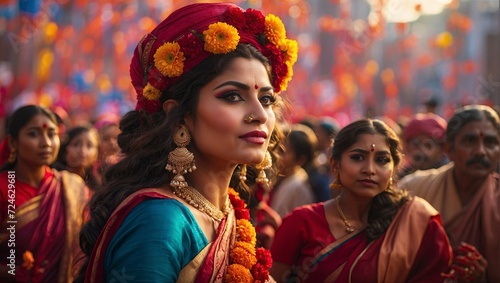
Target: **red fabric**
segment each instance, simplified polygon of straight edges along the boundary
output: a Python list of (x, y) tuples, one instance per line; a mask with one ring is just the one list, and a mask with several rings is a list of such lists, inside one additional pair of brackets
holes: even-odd
[(408, 123), (404, 129), (403, 138), (405, 142), (407, 142), (416, 136), (421, 135), (425, 135), (433, 138), (440, 141), (444, 141), (445, 140), (447, 124), (446, 120), (439, 116), (435, 114), (431, 113), (419, 113)]
[[(296, 210), (286, 217), (278, 230), (271, 249), (273, 261), (293, 266), (295, 270), (301, 270), (310, 264), (320, 250), (336, 240), (330, 231), (325, 215), (323, 203), (316, 203)], [(443, 271), (447, 271), (450, 255), (449, 246), (441, 245), (435, 243), (448, 243), (447, 239), (438, 237), (446, 237), (439, 216), (433, 216), (430, 221), (419, 249), (415, 263), (406, 282), (442, 282), (443, 278), (439, 275)], [(301, 282), (323, 282), (331, 273), (345, 262), (346, 263), (336, 282), (347, 282), (351, 265), (368, 244), (364, 236), (364, 232), (362, 232), (337, 247), (335, 251), (325, 257), (306, 274), (299, 271), (297, 275)], [(365, 282), (367, 278), (377, 279), (378, 253), (385, 237), (380, 237), (372, 245), (356, 265), (352, 273), (352, 282)]]
[[(44, 178), (41, 183), (39, 188), (35, 188), (18, 180), (15, 181), (16, 191), (15, 195), (16, 201), (16, 209), (35, 196), (45, 194), (39, 208), (39, 214), (38, 218), (22, 227), (16, 226), (16, 257), (18, 260), (18, 264), (21, 264), (22, 254), (28, 250), (32, 252), (35, 260), (34, 267), (29, 271), (24, 268), (18, 268), (16, 271), (16, 279), (20, 282), (57, 282), (60, 260), (64, 247), (61, 243), (65, 242), (65, 214), (63, 200), (61, 194), (62, 189), (61, 183), (47, 167)], [(7, 188), (8, 180), (7, 172), (2, 172), (0, 176), (1, 197), (2, 207), (7, 207), (8, 202), (7, 195)], [(8, 251), (6, 246), (2, 243), (1, 256), (4, 261)], [(16, 220), (20, 220), (21, 215), (16, 215)], [(2, 214), (2, 222), (6, 215)]]
[(0, 166), (3, 166), (8, 159), (10, 155), (10, 149), (9, 147), (7, 138), (4, 138), (0, 143)]

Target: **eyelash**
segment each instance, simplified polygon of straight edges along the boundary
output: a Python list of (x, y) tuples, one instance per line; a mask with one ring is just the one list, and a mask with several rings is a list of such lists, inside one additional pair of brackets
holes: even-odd
[[(231, 91), (217, 97), (220, 99), (222, 99), (231, 102), (237, 102), (243, 100), (241, 94), (235, 91)], [(263, 96), (259, 98), (259, 99), (264, 106), (268, 106), (274, 104), (276, 101), (277, 100), (275, 96), (271, 95), (263, 95)], [(262, 100), (264, 99), (269, 99), (269, 102), (267, 103), (263, 103)], [(237, 100), (229, 99), (232, 97), (238, 97), (238, 99)]]

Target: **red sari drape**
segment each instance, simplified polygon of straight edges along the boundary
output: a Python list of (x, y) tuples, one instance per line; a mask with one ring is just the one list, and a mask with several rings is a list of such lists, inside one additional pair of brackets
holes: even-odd
[[(17, 270), (16, 271), (16, 280), (20, 282), (71, 282), (73, 263), (78, 253), (78, 235), (81, 225), (83, 208), (88, 196), (88, 191), (82, 179), (76, 175), (64, 171), (59, 172), (48, 167), (39, 188), (35, 188), (18, 180), (15, 183), (15, 249)], [(2, 228), (0, 236), (0, 248), (1, 260), (4, 261), (10, 250), (6, 239), (11, 236), (6, 233), (6, 227), (13, 224), (7, 222), (10, 218), (2, 211)], [(7, 172), (1, 172), (0, 177), (1, 199), (2, 207), (7, 207), (8, 201), (8, 177)], [(23, 262), (23, 254), (28, 251), (34, 255), (34, 266), (28, 269), (20, 266)]]

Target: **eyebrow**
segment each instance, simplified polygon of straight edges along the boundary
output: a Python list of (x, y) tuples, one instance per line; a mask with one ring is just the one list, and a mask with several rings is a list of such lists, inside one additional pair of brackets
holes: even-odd
[[(43, 129), (42, 127), (38, 126), (33, 126), (26, 128), (29, 130), (38, 130)], [(46, 129), (50, 130), (54, 130), (57, 128), (55, 127), (49, 126), (48, 125)]]
[[(368, 152), (370, 151), (359, 148), (355, 148), (349, 151), (350, 152), (356, 152), (366, 154), (370, 153)], [(385, 150), (381, 150), (374, 152), (379, 155), (382, 154), (390, 154), (389, 151)]]
[[(243, 83), (235, 81), (228, 81), (219, 85), (212, 90), (216, 90), (225, 86), (231, 85), (229, 86), (235, 86), (241, 89), (248, 90), (250, 90), (250, 87), (247, 85)], [(265, 86), (267, 87), (262, 87), (260, 90), (260, 92), (264, 92), (274, 89), (270, 86)]]

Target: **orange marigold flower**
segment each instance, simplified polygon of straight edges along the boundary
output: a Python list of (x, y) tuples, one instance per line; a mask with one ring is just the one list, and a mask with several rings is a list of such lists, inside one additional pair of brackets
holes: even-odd
[(183, 73), (184, 63), (185, 58), (183, 52), (181, 52), (179, 43), (174, 42), (167, 42), (160, 46), (156, 51), (154, 55), (154, 63), (156, 68), (165, 76), (170, 78), (175, 77), (179, 77)]
[(276, 45), (278, 45), (280, 41), (284, 40), (286, 37), (286, 30), (284, 25), (280, 18), (275, 15), (271, 14), (268, 14), (265, 18), (265, 34), (268, 40), (272, 43)]
[(208, 29), (203, 32), (205, 44), (204, 45), (204, 49), (208, 52), (216, 54), (224, 54), (235, 50), (239, 42), (240, 38), (238, 31), (235, 27), (223, 22), (217, 22), (209, 25)]
[(246, 268), (251, 269), (253, 265), (255, 265), (257, 262), (255, 247), (249, 243), (240, 241), (237, 241), (234, 247), (230, 253), (230, 258), (232, 263), (236, 263), (241, 265), (245, 267)]
[(281, 44), (279, 48), (284, 52), (284, 61), (292, 65), (297, 61), (298, 55), (298, 45), (297, 41), (289, 39), (286, 39), (280, 42)]
[(252, 246), (255, 246), (256, 242), (256, 232), (251, 222), (245, 219), (238, 219), (237, 222), (237, 241), (243, 241), (252, 244)]
[(161, 94), (160, 90), (157, 89), (148, 82), (146, 86), (144, 87), (143, 91), (143, 95), (148, 101), (153, 100), (159, 100), (161, 95)]
[(232, 283), (251, 283), (255, 280), (254, 279), (249, 269), (248, 269), (241, 265), (237, 264), (232, 264), (228, 266), (227, 272), (225, 276), (225, 282)]
[(33, 254), (28, 250), (26, 250), (23, 254), (23, 260), (22, 267), (24, 267), (28, 271), (32, 269), (34, 265), (34, 261), (35, 262)]

